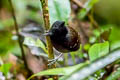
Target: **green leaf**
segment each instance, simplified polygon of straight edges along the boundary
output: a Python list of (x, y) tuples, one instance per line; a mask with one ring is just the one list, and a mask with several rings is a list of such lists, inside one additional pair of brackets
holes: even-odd
[(118, 40), (116, 41), (120, 40), (120, 28), (117, 26), (115, 26), (113, 25), (112, 29), (109, 40), (111, 41), (115, 41)]
[(110, 44), (110, 50), (114, 50), (118, 48), (120, 48), (120, 36), (119, 31), (120, 33), (120, 28), (119, 27), (114, 25), (109, 25), (112, 26), (111, 30), (112, 28), (111, 33), (109, 38)]
[(116, 49), (119, 48), (120, 48), (120, 40), (115, 40), (117, 41), (112, 41), (110, 47), (110, 49), (111, 51)]
[(70, 9), (70, 4), (69, 0), (48, 0), (49, 11), (50, 17), (50, 21), (51, 25), (57, 20), (61, 20), (67, 22), (69, 17), (70, 17), (71, 7)]
[(88, 0), (85, 4), (83, 9), (82, 9), (78, 15), (80, 19), (83, 19), (91, 9), (94, 5), (94, 4), (98, 2), (100, 0)]
[(47, 75), (68, 75), (75, 71), (76, 69), (81, 68), (87, 64), (89, 63), (87, 61), (86, 63), (82, 63), (71, 67), (61, 68), (59, 68), (51, 69), (40, 72), (33, 75), (29, 78), (27, 79), (29, 80), (34, 77), (36, 76)]
[(4, 73), (6, 77), (8, 73), (12, 65), (13, 64), (8, 63), (6, 64), (2, 64), (4, 65), (0, 66), (0, 71)]
[(48, 80), (53, 80), (53, 78), (49, 78)]
[(100, 32), (98, 29), (94, 29), (96, 30), (93, 30), (93, 34), (97, 37), (99, 37), (101, 33)]
[(45, 46), (41, 40), (39, 39), (36, 40), (31, 37), (25, 37), (24, 44), (30, 46), (40, 47), (41, 48), (47, 53), (47, 50)]
[(116, 79), (120, 78), (120, 68), (118, 68), (117, 71), (113, 72), (106, 80), (118, 80)]
[(93, 62), (89, 63), (89, 64), (84, 66), (83, 68), (78, 69), (74, 70), (76, 71), (71, 74), (69, 75), (66, 75), (60, 78), (60, 80), (83, 80), (93, 74), (97, 71), (104, 68), (105, 67), (110, 64), (115, 62), (116, 61), (120, 59), (120, 49), (115, 50), (117, 51), (113, 51), (111, 52), (105, 56)]
[(91, 49), (90, 47), (88, 54), (89, 52), (90, 61), (93, 61), (107, 54), (108, 54), (109, 50), (109, 42), (107, 41), (103, 43), (98, 43), (93, 45), (92, 47), (91, 45)]

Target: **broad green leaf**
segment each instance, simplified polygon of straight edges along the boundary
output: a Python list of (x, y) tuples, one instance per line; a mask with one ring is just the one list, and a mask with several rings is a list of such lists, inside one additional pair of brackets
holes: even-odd
[(50, 17), (50, 21), (51, 25), (57, 20), (61, 20), (67, 22), (69, 17), (70, 17), (71, 7), (70, 9), (70, 4), (69, 0), (48, 0), (49, 11)]
[(4, 73), (6, 77), (8, 73), (12, 65), (13, 64), (8, 63), (6, 64), (2, 64), (4, 65), (0, 66), (0, 71)]
[(117, 71), (113, 72), (106, 80), (118, 80), (119, 77), (120, 79), (120, 68), (118, 68)]
[(40, 72), (33, 75), (27, 80), (29, 80), (34, 77), (36, 76), (47, 75), (68, 75), (75, 71), (76, 69), (81, 68), (87, 64), (89, 63), (87, 61), (86, 63), (82, 63), (71, 67), (59, 68), (51, 69)]
[(118, 48), (120, 48), (120, 35), (119, 31), (120, 33), (120, 28), (118, 26), (112, 25), (110, 26), (112, 26), (111, 30), (112, 28), (111, 33), (109, 38), (110, 44), (110, 50), (114, 50)]
[(119, 48), (120, 48), (120, 40), (115, 40), (117, 41), (112, 41), (110, 47), (110, 49), (111, 51), (116, 49)]
[(83, 19), (91, 9), (94, 5), (94, 4), (98, 2), (100, 0), (88, 0), (85, 4), (83, 9), (81, 10), (79, 14), (79, 18)]
[(30, 46), (40, 47), (41, 48), (47, 53), (47, 50), (45, 46), (41, 40), (39, 39), (36, 40), (31, 37), (25, 37), (24, 44)]
[(66, 75), (60, 78), (60, 80), (84, 80), (85, 79), (96, 72), (97, 71), (104, 68), (105, 67), (110, 64), (120, 59), (120, 49), (115, 50), (117, 51), (113, 51), (108, 54), (105, 56), (87, 65), (86, 65), (82, 68), (75, 70), (76, 71), (71, 74), (69, 75)]
[(115, 26), (113, 25), (112, 29), (109, 40), (111, 41), (115, 41), (118, 40), (116, 41), (120, 40), (120, 28), (117, 26)]
[(89, 49), (89, 53), (90, 61), (93, 61), (107, 54), (108, 54), (109, 50), (109, 42), (107, 41), (103, 43), (97, 43), (90, 47), (92, 48)]

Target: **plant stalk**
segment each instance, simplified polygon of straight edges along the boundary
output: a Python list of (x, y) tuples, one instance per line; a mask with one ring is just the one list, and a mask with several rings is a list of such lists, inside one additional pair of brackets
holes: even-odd
[(26, 58), (25, 57), (25, 53), (23, 47), (23, 43), (21, 41), (21, 37), (19, 33), (19, 30), (17, 22), (15, 13), (13, 5), (11, 0), (9, 0), (10, 5), (13, 19), (14, 21), (16, 34), (18, 36), (18, 40), (19, 46), (21, 50), (23, 60), (26, 68), (28, 69), (27, 64)]
[[(42, 5), (42, 10), (44, 22), (44, 26), (46, 31), (48, 31), (50, 27), (49, 14), (48, 1), (49, 0), (40, 0)], [(47, 47), (48, 51), (48, 58), (50, 59), (54, 59), (53, 49), (53, 45), (52, 44), (49, 36), (46, 36)], [(58, 76), (53, 76), (53, 78), (54, 80), (58, 80)], [(55, 68), (56, 66), (56, 64), (52, 64), (51, 67), (51, 68)]]
[[(48, 4), (48, 0), (40, 0), (42, 5), (42, 9), (44, 22), (44, 26), (46, 31), (48, 31), (50, 27), (49, 14)], [(47, 47), (48, 51), (48, 58), (50, 59), (54, 59), (53, 48), (51, 41), (49, 36), (46, 36)], [(55, 68), (55, 64), (51, 65)]]

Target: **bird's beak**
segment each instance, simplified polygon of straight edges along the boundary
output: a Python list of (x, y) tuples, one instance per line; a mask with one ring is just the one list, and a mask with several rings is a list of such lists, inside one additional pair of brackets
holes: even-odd
[(62, 21), (60, 26), (64, 26), (66, 24), (64, 23), (66, 22)]
[(46, 36), (51, 36), (53, 34), (51, 32), (47, 32), (42, 35)]

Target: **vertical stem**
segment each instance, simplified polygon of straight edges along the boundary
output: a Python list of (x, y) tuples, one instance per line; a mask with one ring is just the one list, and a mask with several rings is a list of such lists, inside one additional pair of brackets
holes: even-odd
[(89, 19), (93, 25), (94, 28), (97, 29), (99, 28), (99, 26), (95, 20), (94, 19), (92, 15), (91, 14), (87, 14)]
[[(89, 19), (95, 28), (99, 28), (99, 25), (97, 23), (94, 19), (92, 15), (88, 13), (87, 15)], [(80, 1), (76, 0), (70, 0), (77, 5), (79, 6), (77, 7), (84, 8), (84, 6)]]
[[(47, 31), (48, 31), (50, 27), (49, 16), (48, 4), (48, 0), (40, 0), (42, 5), (42, 9), (44, 21), (44, 26), (46, 30)], [(48, 55), (49, 59), (54, 59), (53, 48), (51, 41), (49, 36), (46, 36), (47, 45), (48, 51)], [(55, 68), (55, 65), (54, 66)]]
[(12, 16), (14, 21), (16, 33), (18, 37), (18, 41), (20, 49), (21, 49), (22, 57), (24, 61), (25, 66), (27, 69), (27, 63), (25, 57), (25, 55), (22, 42), (21, 41), (21, 37), (19, 33), (19, 30), (17, 22), (15, 15), (15, 13), (12, 2), (13, 1), (9, 0), (10, 6), (11, 6)]
[[(50, 27), (49, 16), (49, 11), (48, 4), (48, 0), (40, 0), (42, 5), (42, 9), (44, 21), (44, 26), (46, 30), (47, 31), (48, 31)], [(46, 36), (46, 39), (48, 51), (48, 58), (50, 59), (54, 59), (53, 48), (51, 41), (49, 36)], [(53, 76), (54, 80), (58, 80), (58, 76)], [(51, 68), (55, 68), (56, 66), (57, 65), (53, 64), (52, 63)]]

